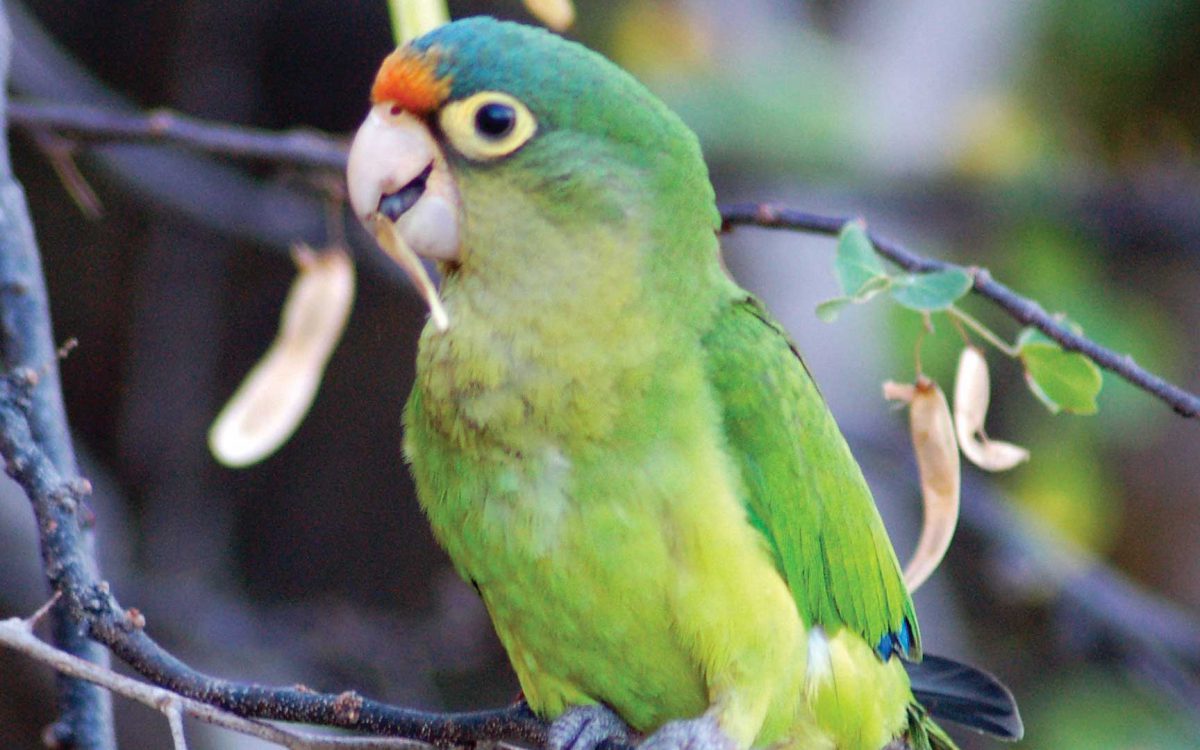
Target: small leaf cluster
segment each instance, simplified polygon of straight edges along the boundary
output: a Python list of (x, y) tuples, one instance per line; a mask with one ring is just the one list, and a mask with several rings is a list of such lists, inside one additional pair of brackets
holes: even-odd
[(840, 232), (834, 269), (843, 295), (818, 304), (817, 314), (823, 321), (832, 322), (846, 305), (863, 303), (885, 292), (898, 304), (928, 317), (934, 313), (944, 313), (974, 330), (1003, 353), (1021, 363), (1029, 389), (1052, 412), (1066, 411), (1078, 414), (1091, 414), (1097, 411), (1096, 399), (1102, 384), (1101, 374), (1094, 362), (1079, 353), (1069, 352), (1034, 328), (1023, 329), (1013, 346), (1005, 344), (1002, 339), (954, 305), (971, 290), (975, 279), (966, 269), (954, 267), (927, 273), (890, 272), (878, 254), (863, 221), (846, 222)]
[(881, 292), (888, 292), (895, 301), (905, 307), (923, 313), (944, 311), (970, 290), (974, 279), (965, 270), (956, 268), (924, 274), (893, 274), (888, 272), (869, 237), (864, 222), (852, 221), (844, 226), (839, 236), (835, 270), (843, 295), (818, 305), (817, 314), (823, 320), (830, 323), (847, 304), (865, 302)]

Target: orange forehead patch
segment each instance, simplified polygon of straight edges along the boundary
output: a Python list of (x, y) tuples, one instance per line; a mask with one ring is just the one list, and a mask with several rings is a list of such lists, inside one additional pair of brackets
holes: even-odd
[(377, 75), (371, 91), (372, 102), (376, 104), (390, 100), (403, 109), (417, 115), (426, 115), (437, 109), (448, 98), (451, 88), (451, 77), (439, 78), (436, 73), (437, 55), (435, 49), (423, 54), (408, 47), (403, 47), (390, 54), (384, 61)]

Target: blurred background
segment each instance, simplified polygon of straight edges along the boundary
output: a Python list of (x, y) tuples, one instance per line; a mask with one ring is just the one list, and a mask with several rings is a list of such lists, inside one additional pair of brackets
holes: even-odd
[[(416, 707), (461, 709), (505, 705), (518, 689), (480, 604), (432, 541), (399, 456), (400, 419), (424, 308), (388, 261), (360, 248), (358, 300), (311, 414), (280, 453), (246, 471), (225, 470), (208, 453), (204, 437), (212, 418), (271, 340), (294, 267), (285, 249), (295, 240), (324, 244), (326, 205), (337, 179), (268, 164), (233, 163), (159, 148), (112, 146), (77, 151), (79, 169), (104, 208), (92, 219), (73, 202), (47, 154), (63, 154), (70, 144), (13, 130), (14, 160), (29, 197), (48, 277), (57, 337), (80, 340), (62, 366), (68, 409), (86, 475), (92, 479), (102, 568), (122, 603), (145, 612), (149, 633), (196, 668), (230, 678), (360, 693)], [(1200, 3), (1171, 0), (1040, 0), (1022, 3), (946, 0), (580, 0), (573, 36), (639, 75), (699, 133), (721, 201), (769, 200), (808, 210), (858, 216), (919, 252), (992, 269), (997, 278), (1082, 324), (1086, 333), (1195, 392), (1200, 381)], [(1030, 447), (1033, 461), (999, 478), (966, 469), (962, 529), (943, 567), (916, 598), (928, 650), (970, 660), (1001, 675), (1021, 700), (1029, 750), (1196, 748), (1200, 732), (1200, 427), (1107, 374), (1096, 417), (1052, 416), (1025, 388), (1019, 367), (993, 350), (992, 434)], [(7, 4), (16, 37), (13, 96), (121, 107), (169, 107), (197, 116), (270, 128), (310, 127), (345, 135), (359, 124), (375, 68), (392, 46), (383, 0), (188, 0), (172, 3), (31, 0)], [(812, 310), (837, 292), (831, 240), (740, 228), (724, 242), (735, 275), (765, 298), (794, 334), (873, 485), (902, 559), (913, 548), (920, 500), (904, 417), (880, 398), (880, 381), (912, 379), (919, 319), (881, 300), (821, 324)], [(46, 598), (30, 511), (19, 489), (0, 484), (0, 617), (29, 613)], [(0, 747), (32, 749), (54, 714), (49, 670), (0, 650)], [(161, 715), (117, 699), (119, 737), (125, 747), (169, 747)], [(944, 319), (922, 348), (923, 367), (949, 390), (961, 337)], [(517, 1), (449, 3), (455, 16), (481, 13), (530, 20)], [(194, 726), (193, 748), (249, 748), (250, 740)], [(976, 299), (965, 307), (1011, 340), (1016, 326)], [(958, 734), (969, 749), (998, 745)]]

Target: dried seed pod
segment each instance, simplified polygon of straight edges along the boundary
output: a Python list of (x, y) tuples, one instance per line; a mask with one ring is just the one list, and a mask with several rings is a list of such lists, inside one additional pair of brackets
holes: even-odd
[(539, 19), (551, 29), (562, 32), (574, 22), (575, 11), (571, 0), (525, 0), (525, 4), (530, 13)]
[(967, 345), (960, 356), (955, 384), (954, 399), (954, 424), (958, 441), (964, 455), (975, 465), (990, 471), (1002, 471), (1010, 469), (1029, 458), (1029, 453), (1026, 449), (1008, 442), (992, 440), (987, 437), (984, 428), (990, 397), (990, 380), (986, 360), (978, 348)]
[(376, 216), (376, 240), (389, 256), (400, 265), (415, 286), (429, 308), (431, 319), (438, 331), (446, 331), (449, 326), (449, 318), (439, 296), (438, 291), (417, 254), (407, 243), (400, 232), (396, 231), (391, 221), (384, 216)]
[(907, 383), (899, 383), (892, 381), (885, 381), (882, 387), (883, 395), (886, 400), (895, 401), (899, 401), (907, 404), (911, 403), (915, 394), (915, 386)]
[(924, 583), (940, 563), (951, 542), (958, 521), (960, 494), (960, 466), (949, 406), (940, 388), (932, 381), (921, 378), (914, 387), (885, 383), (885, 393), (909, 402), (911, 438), (917, 460), (923, 499), (923, 524), (916, 549), (904, 570), (904, 579), (911, 593)]
[(344, 329), (354, 297), (355, 277), (353, 264), (346, 252), (338, 247), (319, 252), (300, 246), (293, 252), (299, 271), (282, 310), (279, 332), (261, 361), (253, 368), (214, 422), (209, 432), (209, 448), (220, 463), (233, 467), (244, 467), (260, 461), (278, 449), (293, 433), (311, 406), (328, 360)]

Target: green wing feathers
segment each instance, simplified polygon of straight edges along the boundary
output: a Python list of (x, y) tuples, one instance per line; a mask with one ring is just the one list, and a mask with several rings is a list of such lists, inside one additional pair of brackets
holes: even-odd
[(886, 660), (895, 651), (910, 659), (920, 659), (920, 638), (914, 611), (894, 552), (865, 481), (819, 391), (787, 335), (757, 300), (748, 295), (727, 304), (703, 339), (710, 379), (722, 408), (726, 439), (742, 476), (750, 519), (767, 537), (804, 620), (831, 633), (845, 625), (861, 635)]

